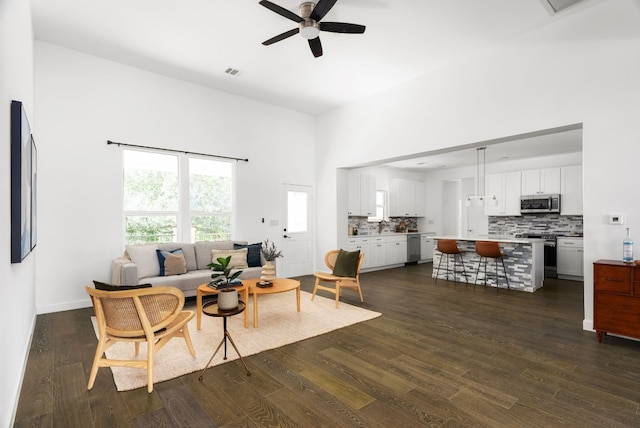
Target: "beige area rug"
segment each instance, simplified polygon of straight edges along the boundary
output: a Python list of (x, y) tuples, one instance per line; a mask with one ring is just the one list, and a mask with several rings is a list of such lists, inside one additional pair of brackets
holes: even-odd
[[(311, 293), (301, 291), (301, 313), (296, 311), (295, 291), (276, 294), (259, 296), (259, 328), (253, 328), (253, 307), (251, 302), (245, 310), (249, 310), (249, 328), (243, 328), (244, 313), (228, 317), (227, 327), (242, 356), (246, 357), (267, 350), (276, 348), (335, 330), (344, 327), (378, 317), (380, 313), (349, 305), (341, 302), (338, 309), (335, 308), (335, 300), (316, 295), (314, 301), (310, 301)], [(196, 353), (196, 358), (192, 358), (183, 339), (175, 338), (156, 354), (154, 368), (154, 384), (203, 369), (223, 337), (222, 318), (203, 315), (201, 331), (196, 329), (196, 316), (189, 322), (189, 330)], [(117, 391), (125, 391), (146, 386), (146, 370), (121, 367), (111, 367)], [(109, 359), (133, 359), (134, 345), (130, 343), (117, 343), (105, 352)], [(231, 344), (227, 342), (227, 361), (223, 360), (223, 347), (212, 361), (211, 366), (217, 365), (238, 359), (237, 355)], [(146, 346), (142, 343), (138, 359), (146, 359)], [(185, 307), (195, 311), (195, 303)], [(95, 316), (91, 318), (97, 335)]]

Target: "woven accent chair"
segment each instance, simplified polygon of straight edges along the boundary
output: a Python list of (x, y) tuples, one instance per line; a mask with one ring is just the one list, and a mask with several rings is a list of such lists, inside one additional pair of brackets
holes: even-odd
[[(88, 389), (93, 388), (98, 368), (116, 366), (139, 368), (147, 370), (148, 393), (153, 392), (153, 360), (156, 353), (174, 337), (183, 337), (191, 354), (195, 358), (195, 352), (190, 337), (187, 324), (194, 316), (194, 311), (183, 311), (185, 297), (181, 290), (167, 286), (143, 288), (121, 291), (103, 291), (87, 286), (86, 291), (91, 297), (97, 321), (99, 335), (97, 347), (88, 383)], [(104, 352), (116, 342), (135, 342), (135, 356), (139, 354), (139, 345), (143, 342), (147, 344), (147, 359), (113, 360), (104, 357)]]
[[(315, 272), (314, 275), (316, 278), (315, 284), (311, 299), (312, 301), (316, 294), (317, 290), (324, 290), (335, 294), (336, 308), (338, 308), (339, 302), (339, 298), (341, 294), (341, 289), (344, 288), (350, 289), (358, 292), (361, 303), (363, 300), (363, 296), (361, 290), (359, 278), (360, 271), (364, 256), (364, 253), (360, 252), (356, 272), (354, 277), (346, 277), (336, 276), (329, 272)], [(338, 254), (339, 254), (340, 250), (331, 250), (325, 254), (324, 260), (327, 267), (333, 272)], [(321, 285), (321, 283), (330, 283), (335, 284), (333, 288), (325, 285)]]

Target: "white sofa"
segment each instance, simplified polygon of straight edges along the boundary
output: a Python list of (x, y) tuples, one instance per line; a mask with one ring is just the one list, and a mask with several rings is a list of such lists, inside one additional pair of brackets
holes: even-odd
[[(187, 297), (196, 295), (197, 288), (202, 284), (210, 282), (212, 271), (207, 265), (212, 262), (212, 250), (234, 250), (234, 244), (247, 245), (247, 241), (201, 241), (194, 243), (165, 243), (128, 246), (123, 256), (114, 260), (112, 264), (112, 284), (119, 285), (151, 284), (154, 286), (167, 285), (176, 287), (182, 290)], [(156, 252), (156, 250), (173, 251), (181, 248), (186, 261), (186, 274), (160, 276), (160, 265)], [(262, 266), (242, 268), (240, 279), (259, 278), (261, 274)], [(265, 259), (260, 251), (260, 264), (264, 265)]]

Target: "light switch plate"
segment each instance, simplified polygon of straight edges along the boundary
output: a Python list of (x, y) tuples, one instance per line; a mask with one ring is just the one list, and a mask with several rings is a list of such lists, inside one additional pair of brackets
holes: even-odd
[(609, 214), (609, 224), (616, 225), (620, 225), (624, 224), (624, 215), (620, 214)]

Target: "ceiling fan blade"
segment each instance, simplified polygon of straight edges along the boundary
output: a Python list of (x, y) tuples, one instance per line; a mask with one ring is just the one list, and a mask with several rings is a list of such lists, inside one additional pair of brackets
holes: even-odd
[(319, 57), (323, 55), (322, 45), (319, 37), (316, 37), (316, 38), (308, 40), (309, 46), (315, 58)]
[(320, 21), (331, 9), (335, 4), (338, 0), (319, 0), (311, 13), (310, 18), (316, 21)]
[(273, 37), (261, 43), (266, 46), (267, 46), (285, 39), (299, 33), (299, 28), (294, 28), (296, 29), (293, 29)]
[(365, 32), (366, 27), (362, 25), (346, 23), (334, 22), (319, 22), (319, 29), (322, 31), (340, 33), (361, 34)]
[(265, 0), (260, 0), (259, 4), (280, 15), (295, 22), (299, 23), (305, 20), (296, 14), (284, 8), (269, 1)]

